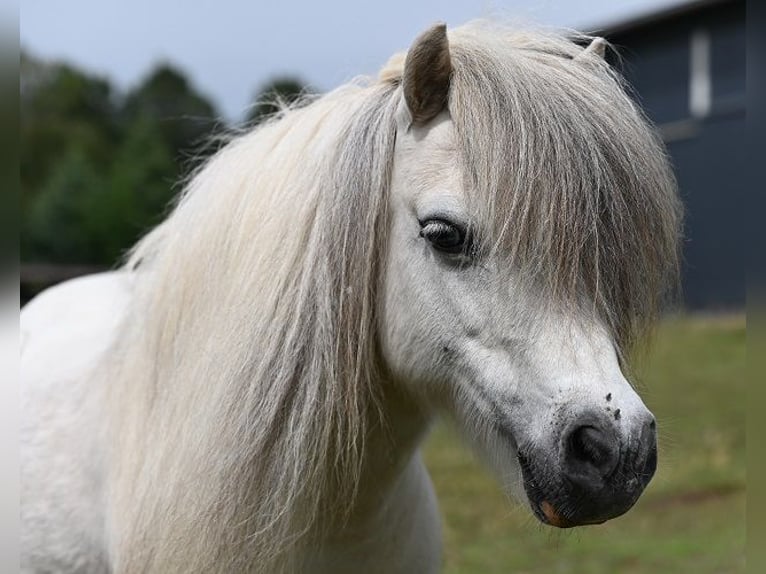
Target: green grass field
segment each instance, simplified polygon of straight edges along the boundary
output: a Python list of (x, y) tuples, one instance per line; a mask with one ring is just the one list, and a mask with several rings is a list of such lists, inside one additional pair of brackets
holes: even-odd
[(637, 388), (658, 419), (660, 454), (658, 472), (641, 499), (628, 514), (602, 525), (563, 531), (540, 525), (526, 509), (504, 497), (492, 476), (478, 464), (453, 431), (442, 423), (436, 426), (426, 445), (426, 459), (439, 497), (443, 522), (445, 573), (609, 573), (743, 573), (745, 565), (745, 322), (744, 317), (694, 317), (668, 320), (659, 329), (651, 350), (638, 369)]

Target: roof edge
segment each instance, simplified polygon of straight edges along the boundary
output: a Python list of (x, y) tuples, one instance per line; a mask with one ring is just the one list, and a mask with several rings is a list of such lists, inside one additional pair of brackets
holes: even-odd
[(584, 27), (590, 35), (609, 36), (644, 27), (666, 20), (672, 19), (710, 7), (729, 3), (734, 4), (737, 0), (691, 0), (659, 9), (612, 21), (608, 21), (596, 26)]

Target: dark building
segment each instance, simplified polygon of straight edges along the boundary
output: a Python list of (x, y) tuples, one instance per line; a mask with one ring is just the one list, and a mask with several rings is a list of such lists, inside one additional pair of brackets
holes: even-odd
[(745, 307), (745, 235), (743, 216), (746, 194), (756, 192), (757, 184), (747, 178), (745, 140), (746, 104), (746, 65), (745, 2), (734, 0), (705, 0), (685, 3), (659, 12), (600, 28), (597, 32), (615, 45), (623, 61), (615, 62), (633, 87), (642, 106), (661, 131), (672, 158), (686, 210), (683, 281), (685, 307), (691, 309), (728, 309)]

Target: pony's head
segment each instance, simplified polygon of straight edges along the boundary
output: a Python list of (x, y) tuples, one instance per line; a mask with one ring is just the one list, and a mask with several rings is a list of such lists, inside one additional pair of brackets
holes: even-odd
[(423, 33), (408, 52), (400, 77), (402, 93), (389, 204), (390, 229), (381, 316), (383, 358), (394, 379), (425, 403), (447, 410), (497, 468), (509, 489), (528, 501), (539, 520), (561, 527), (603, 522), (629, 510), (652, 477), (657, 463), (655, 419), (621, 372), (627, 350), (656, 311), (664, 283), (674, 275), (680, 211), (673, 178), (662, 147), (602, 56), (604, 42), (597, 38), (587, 49), (555, 36), (517, 34), (467, 26), (447, 35), (444, 25)]
[(347, 85), (281, 115), (225, 145), (189, 183), (172, 214), (136, 247), (129, 265), (138, 268), (133, 306), (112, 361), (119, 362), (121, 382), (111, 385), (119, 456), (116, 516), (130, 526), (117, 545), (127, 571), (162, 571), (180, 563), (196, 564), (191, 570), (250, 570), (255, 559), (261, 572), (292, 571), (290, 548), (352, 512), (371, 444), (385, 426), (377, 424), (388, 396), (412, 401), (419, 434), (421, 410), (446, 410), (495, 464), (508, 488), (527, 498), (538, 517), (558, 527), (602, 521), (628, 510), (650, 479), (656, 463), (654, 419), (621, 373), (630, 346), (655, 315), (664, 283), (676, 272), (680, 208), (664, 149), (603, 58), (600, 40), (586, 49), (559, 35), (480, 24), (455, 29), (448, 37), (443, 26), (428, 30), (403, 58), (394, 58), (375, 83)]

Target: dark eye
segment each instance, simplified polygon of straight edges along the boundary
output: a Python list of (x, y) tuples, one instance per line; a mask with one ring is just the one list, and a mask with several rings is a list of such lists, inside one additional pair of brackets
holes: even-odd
[(436, 249), (442, 252), (451, 254), (466, 253), (469, 249), (469, 241), (468, 234), (465, 228), (445, 220), (439, 219), (431, 219), (421, 222), (421, 227), (420, 236), (424, 238)]

